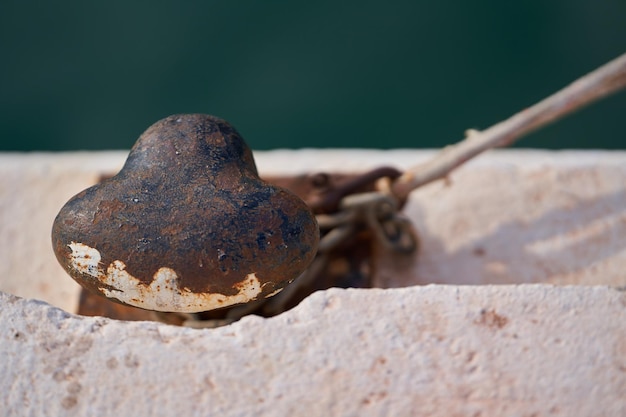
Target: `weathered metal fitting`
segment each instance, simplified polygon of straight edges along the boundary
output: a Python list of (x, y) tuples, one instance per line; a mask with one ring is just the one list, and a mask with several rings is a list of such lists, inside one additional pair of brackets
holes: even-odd
[(306, 204), (294, 194), (260, 179), (250, 150), (238, 132), (224, 120), (208, 115), (193, 114), (170, 116), (156, 123), (143, 133), (132, 149), (124, 166), (117, 175), (83, 191), (68, 201), (56, 217), (52, 230), (53, 249), (59, 262), (71, 276), (85, 288), (121, 303), (150, 310), (172, 312), (197, 312), (211, 310), (272, 296), (302, 273), (314, 259), (319, 239), (319, 230), (314, 216)]

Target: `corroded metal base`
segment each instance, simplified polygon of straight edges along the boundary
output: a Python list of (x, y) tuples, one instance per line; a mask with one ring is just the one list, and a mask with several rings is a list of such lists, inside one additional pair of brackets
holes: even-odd
[[(156, 320), (172, 324), (196, 327), (213, 327), (233, 322), (246, 315), (253, 314), (265, 317), (274, 316), (294, 307), (313, 292), (333, 287), (344, 288), (368, 288), (372, 286), (371, 278), (376, 266), (374, 263), (373, 246), (377, 239), (377, 231), (368, 226), (366, 219), (354, 218), (351, 225), (342, 229), (346, 233), (337, 233), (331, 216), (340, 211), (340, 202), (347, 196), (366, 193), (376, 190), (376, 180), (397, 176), (399, 172), (391, 168), (379, 168), (362, 174), (354, 175), (322, 173), (292, 177), (272, 177), (263, 179), (270, 183), (290, 190), (304, 200), (318, 216), (322, 237), (322, 245), (312, 266), (280, 293), (273, 297), (212, 311), (189, 314), (153, 312), (129, 306), (120, 305), (109, 300), (82, 290), (78, 313), (87, 316), (103, 316), (125, 320)], [(331, 231), (339, 237), (330, 236)], [(328, 244), (324, 247), (325, 237)]]

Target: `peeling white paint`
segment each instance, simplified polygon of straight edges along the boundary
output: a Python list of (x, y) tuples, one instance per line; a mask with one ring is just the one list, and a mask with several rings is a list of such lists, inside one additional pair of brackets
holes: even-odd
[(99, 265), (101, 258), (99, 251), (81, 243), (72, 242), (68, 245), (72, 251), (70, 257), (70, 261), (73, 268), (82, 273), (95, 277), (99, 277)]
[(253, 300), (261, 293), (261, 283), (254, 273), (248, 274), (245, 279), (235, 285), (239, 292), (234, 295), (227, 295), (216, 293), (195, 293), (179, 287), (178, 276), (172, 268), (162, 267), (154, 274), (152, 281), (148, 286), (127, 272), (125, 263), (117, 259), (111, 263), (105, 271), (100, 265), (101, 255), (97, 250), (81, 243), (72, 242), (69, 246), (72, 250), (71, 261), (72, 267), (78, 271), (96, 277), (103, 284), (110, 288), (102, 287), (98, 288), (107, 298), (114, 298), (126, 304), (155, 311), (192, 313), (211, 310)]

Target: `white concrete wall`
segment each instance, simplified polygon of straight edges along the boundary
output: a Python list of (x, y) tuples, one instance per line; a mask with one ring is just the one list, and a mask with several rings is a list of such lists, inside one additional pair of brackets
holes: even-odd
[(3, 415), (70, 416), (355, 416), (596, 416), (621, 417), (626, 415), (626, 292), (603, 287), (531, 285), (511, 286), (453, 286), (431, 285), (391, 290), (331, 290), (314, 294), (293, 310), (269, 320), (250, 316), (232, 325), (216, 329), (197, 330), (148, 322), (119, 322), (101, 318), (79, 318), (42, 303), (0, 294), (0, 409)]
[[(78, 288), (58, 265), (52, 253), (49, 234), (55, 213), (69, 197), (95, 182), (101, 173), (114, 173), (124, 161), (124, 152), (53, 154), (0, 154), (0, 292), (0, 415), (164, 415), (216, 415), (399, 416), (403, 415), (626, 416), (626, 292), (612, 287), (626, 286), (626, 152), (550, 152), (505, 150), (486, 154), (455, 172), (447, 182), (436, 182), (414, 193), (406, 209), (423, 242), (418, 256), (403, 260), (378, 250), (376, 284), (385, 287), (413, 286), (404, 289), (332, 290), (316, 293), (294, 309), (270, 320), (250, 316), (235, 324), (215, 330), (196, 330), (149, 322), (128, 322), (75, 316), (37, 300), (43, 300), (70, 312), (76, 308)], [(322, 170), (354, 172), (389, 163), (404, 169), (433, 155), (427, 151), (307, 151), (260, 152), (255, 155), (262, 175), (285, 175)], [(430, 283), (447, 284), (527, 284), (459, 286), (453, 285), (411, 286)]]

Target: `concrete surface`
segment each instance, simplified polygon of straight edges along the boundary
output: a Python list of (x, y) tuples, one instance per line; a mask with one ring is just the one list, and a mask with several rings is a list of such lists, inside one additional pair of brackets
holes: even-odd
[[(438, 181), (415, 191), (405, 211), (417, 229), (422, 245), (418, 256), (397, 258), (381, 250), (377, 256), (376, 286), (388, 288), (431, 283), (458, 284), (550, 283), (626, 285), (626, 152), (498, 150), (480, 156), (454, 172), (447, 181)], [(127, 155), (126, 151), (60, 153), (0, 154), (0, 290), (24, 297), (42, 299), (71, 312), (76, 311), (79, 289), (58, 264), (51, 250), (50, 233), (52, 222), (61, 206), (73, 195), (98, 181), (101, 174), (114, 174), (120, 169)], [(358, 172), (385, 164), (406, 169), (432, 157), (433, 151), (413, 150), (373, 151), (369, 150), (280, 150), (254, 153), (261, 175), (285, 176), (319, 172)]]
[(293, 310), (268, 320), (250, 316), (234, 324), (217, 329), (197, 330), (147, 322), (118, 322), (106, 319), (77, 317), (42, 303), (0, 293), (0, 407), (4, 415), (71, 416), (117, 416), (122, 415), (163, 416), (419, 416), (626, 416), (626, 293), (606, 287), (531, 285), (509, 286), (426, 286), (391, 290), (332, 290), (315, 293)]
[[(504, 150), (483, 155), (455, 172), (448, 180), (434, 183), (414, 192), (406, 209), (420, 236), (422, 247), (417, 257), (398, 258), (377, 247), (375, 281), (380, 287), (412, 287), (396, 289), (332, 290), (316, 293), (294, 309), (269, 320), (250, 316), (232, 325), (212, 330), (196, 330), (149, 322), (129, 322), (74, 316), (79, 289), (56, 262), (50, 246), (50, 228), (55, 214), (69, 197), (96, 182), (101, 174), (114, 174), (122, 165), (127, 152), (48, 154), (0, 154), (0, 415), (164, 415), (445, 416), (626, 416), (626, 294), (620, 289), (626, 282), (626, 152), (555, 152)], [(355, 172), (386, 164), (407, 168), (433, 155), (431, 151), (304, 151), (257, 152), (255, 156), (262, 175), (292, 175), (322, 171)], [(522, 285), (413, 285), (426, 284), (526, 284)]]

